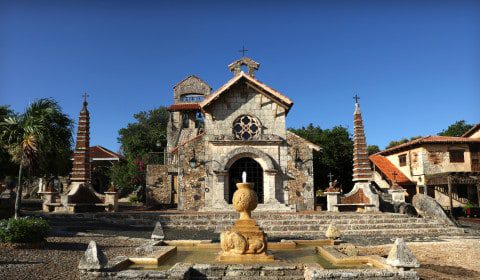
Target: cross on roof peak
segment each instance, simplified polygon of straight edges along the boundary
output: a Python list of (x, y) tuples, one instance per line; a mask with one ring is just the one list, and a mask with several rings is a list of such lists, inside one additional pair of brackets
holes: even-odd
[(358, 104), (358, 101), (360, 98), (356, 93), (353, 98), (354, 99), (356, 104)]
[(88, 103), (87, 102), (87, 97), (89, 97), (89, 94), (86, 92), (85, 91), (82, 95), (83, 99), (83, 104), (85, 107)]
[(242, 53), (242, 57), (244, 57), (246, 52), (248, 52), (247, 48), (246, 50), (244, 46), (243, 45), (241, 50), (238, 51)]

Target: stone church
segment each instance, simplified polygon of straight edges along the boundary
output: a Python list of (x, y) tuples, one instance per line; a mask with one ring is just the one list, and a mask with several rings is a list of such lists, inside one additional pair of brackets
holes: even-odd
[(173, 87), (173, 105), (169, 106), (170, 117), (167, 130), (168, 140), (165, 165), (147, 165), (147, 203), (175, 207), (181, 210), (208, 211), (231, 211), (232, 196), (244, 170), (247, 174), (247, 181), (254, 183), (254, 188), (258, 195), (259, 203), (257, 210), (293, 211), (314, 210), (313, 161), (313, 153), (321, 148), (286, 130), (286, 118), (294, 102), (286, 96), (256, 79), (256, 72), (259, 68), (259, 64), (246, 56), (228, 65), (228, 69), (233, 73), (233, 78), (212, 93), (210, 86), (197, 76), (189, 76)]

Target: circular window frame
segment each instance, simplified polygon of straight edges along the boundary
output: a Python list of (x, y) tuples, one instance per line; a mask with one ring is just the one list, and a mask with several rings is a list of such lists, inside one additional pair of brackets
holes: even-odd
[(236, 140), (248, 141), (258, 139), (260, 134), (261, 134), (261, 130), (262, 126), (260, 122), (256, 117), (249, 115), (244, 115), (237, 117), (233, 123), (232, 128), (232, 132)]

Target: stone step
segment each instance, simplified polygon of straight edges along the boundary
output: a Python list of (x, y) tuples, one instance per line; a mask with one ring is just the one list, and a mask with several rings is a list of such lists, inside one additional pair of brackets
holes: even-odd
[[(258, 225), (302, 225), (307, 223), (310, 224), (327, 224), (331, 223), (340, 224), (375, 224), (382, 223), (380, 224), (391, 223), (427, 223), (438, 224), (438, 221), (434, 220), (427, 220), (415, 218), (400, 218), (396, 219), (374, 219), (370, 220), (362, 219), (355, 219), (323, 220), (288, 220), (284, 219), (280, 220), (257, 220)], [(232, 223), (236, 221), (233, 219), (225, 220), (216, 220), (202, 219), (190, 220), (186, 219), (178, 220), (165, 220), (156, 220), (164, 224), (198, 224), (198, 225), (210, 223), (215, 223), (219, 224), (228, 223)]]
[[(342, 231), (342, 234), (348, 236), (388, 236), (392, 237), (413, 236), (431, 236), (450, 235), (452, 236), (463, 235), (463, 230), (458, 228), (442, 228), (420, 228), (410, 229), (406, 228), (402, 229), (394, 229), (390, 230), (386, 229), (352, 230), (348, 230)], [(324, 232), (316, 231), (318, 232), (300, 231), (272, 231), (268, 232), (267, 230), (267, 235), (271, 237), (296, 237), (300, 236), (305, 237), (311, 237), (313, 238), (324, 237)]]

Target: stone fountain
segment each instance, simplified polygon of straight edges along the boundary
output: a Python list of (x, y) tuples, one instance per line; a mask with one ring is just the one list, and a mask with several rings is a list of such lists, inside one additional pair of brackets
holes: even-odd
[(240, 213), (240, 217), (230, 229), (221, 233), (220, 240), (222, 250), (218, 257), (218, 261), (233, 262), (257, 261), (264, 262), (269, 262), (274, 260), (273, 256), (267, 254), (267, 242), (265, 233), (260, 228), (251, 216), (251, 212), (257, 207), (258, 202), (256, 193), (252, 190), (253, 184), (246, 182), (246, 172), (242, 172), (242, 183), (236, 183), (237, 189), (233, 196), (233, 205), (236, 211)]

